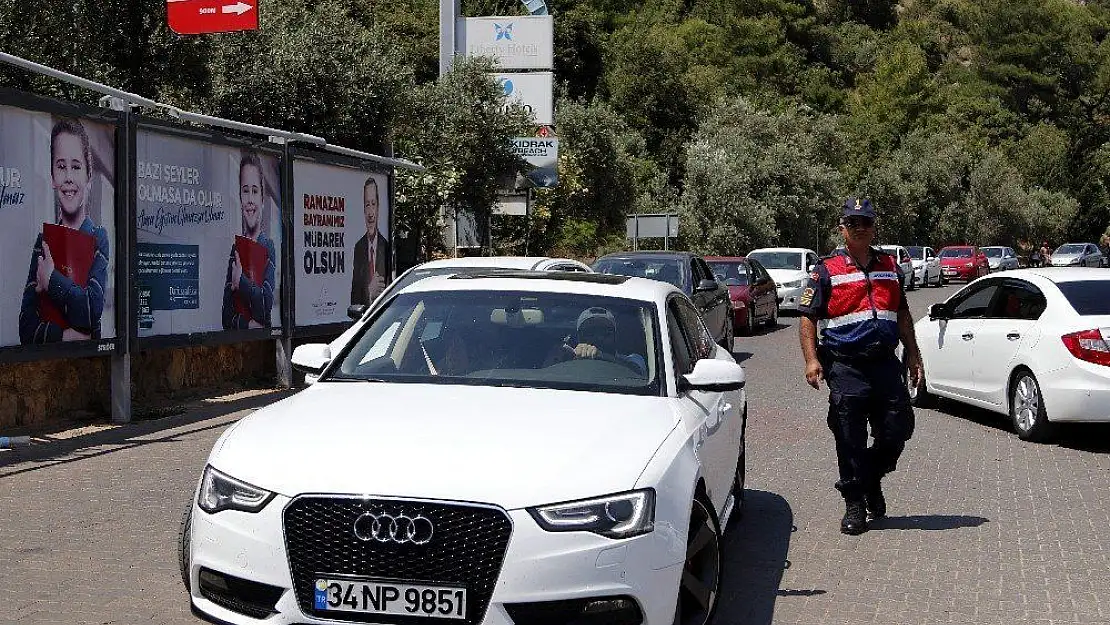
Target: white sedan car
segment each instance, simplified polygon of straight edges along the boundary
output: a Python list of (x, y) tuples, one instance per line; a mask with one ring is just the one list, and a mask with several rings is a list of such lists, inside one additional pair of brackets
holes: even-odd
[(196, 613), (232, 624), (437, 623), (516, 625), (541, 622), (669, 625), (709, 623), (719, 598), (722, 529), (738, 514), (743, 500), (747, 406), (743, 368), (713, 341), (689, 298), (666, 282), (621, 276), (496, 272), (424, 279), (407, 287), (364, 321), (352, 341), (333, 357), (327, 345), (301, 345), (292, 357), (296, 366), (320, 375), (306, 390), (245, 417), (221, 434), (209, 455), (181, 528), (181, 572)]
[(919, 320), (915, 326), (925, 368), (925, 388), (909, 389), (916, 405), (925, 405), (934, 394), (1009, 415), (1018, 436), (1028, 440), (1045, 440), (1056, 422), (1083, 421), (1110, 421), (1110, 269), (1047, 269), (1021, 269), (979, 278), (942, 303), (932, 305), (929, 315)]
[(925, 246), (907, 246), (907, 250), (911, 256), (913, 267), (913, 283), (917, 286), (943, 286), (944, 280), (939, 258), (931, 247)]
[(903, 286), (907, 291), (916, 289), (914, 261), (912, 256), (906, 247), (899, 245), (883, 245), (879, 248), (893, 256), (905, 279)]
[(810, 272), (819, 259), (818, 255), (812, 249), (783, 247), (781, 248), (763, 248), (750, 251), (745, 257), (753, 258), (762, 264), (776, 283), (780, 310), (797, 310), (800, 304), (801, 297)]

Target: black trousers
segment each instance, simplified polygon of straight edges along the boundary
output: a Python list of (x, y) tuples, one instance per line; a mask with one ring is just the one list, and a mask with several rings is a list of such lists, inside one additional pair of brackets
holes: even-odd
[[(904, 367), (892, 352), (889, 356), (865, 360), (848, 360), (826, 357), (823, 365), (826, 381), (830, 389), (830, 404), (827, 421), (834, 438), (840, 479), (835, 486), (847, 498), (858, 498), (872, 485), (897, 468), (898, 461), (914, 431), (915, 419), (905, 383)], [(874, 442), (868, 447), (868, 426)]]

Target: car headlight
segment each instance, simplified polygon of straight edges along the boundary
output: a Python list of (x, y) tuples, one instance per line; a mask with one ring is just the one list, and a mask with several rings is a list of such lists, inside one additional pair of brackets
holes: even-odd
[(224, 510), (238, 510), (248, 512), (258, 512), (274, 497), (274, 493), (259, 488), (233, 478), (206, 465), (198, 498), (198, 504), (203, 511), (210, 513), (214, 513)]
[(544, 530), (553, 532), (572, 531), (587, 531), (611, 538), (628, 538), (653, 531), (655, 508), (655, 491), (651, 488), (586, 500), (529, 508), (528, 512)]
[(802, 286), (802, 280), (798, 280), (796, 281), (787, 282), (782, 285), (786, 289), (794, 288), (798, 288)]

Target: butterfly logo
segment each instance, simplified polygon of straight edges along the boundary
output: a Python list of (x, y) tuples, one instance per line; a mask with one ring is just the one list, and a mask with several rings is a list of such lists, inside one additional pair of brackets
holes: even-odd
[(505, 26), (495, 23), (494, 25), (496, 36), (495, 41), (505, 40), (512, 41), (512, 37), (513, 23), (509, 23)]

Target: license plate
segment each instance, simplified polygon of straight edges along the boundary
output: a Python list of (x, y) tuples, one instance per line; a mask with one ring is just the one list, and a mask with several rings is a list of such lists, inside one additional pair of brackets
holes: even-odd
[(944, 268), (942, 273), (948, 274), (952, 274), (956, 273), (956, 270), (952, 268)]
[(435, 586), (368, 580), (359, 581), (318, 579), (315, 586), (314, 605), (316, 610), (324, 611), (407, 616), (464, 619), (466, 615), (466, 590), (462, 588)]

